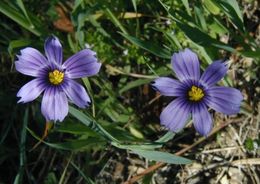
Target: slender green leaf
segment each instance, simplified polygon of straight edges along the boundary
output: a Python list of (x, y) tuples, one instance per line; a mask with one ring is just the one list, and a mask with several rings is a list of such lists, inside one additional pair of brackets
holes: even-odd
[(20, 8), (23, 12), (26, 18), (30, 24), (31, 27), (34, 28), (34, 26), (31, 21), (25, 8), (24, 4), (22, 0), (16, 0), (17, 3)]
[(141, 156), (149, 160), (157, 161), (162, 162), (174, 164), (188, 164), (192, 163), (192, 161), (188, 159), (181, 157), (165, 152), (156, 151), (152, 150), (151, 150), (133, 149), (132, 148), (132, 152)]
[(243, 22), (243, 16), (238, 4), (237, 0), (230, 0), (226, 1), (222, 0), (222, 2), (227, 2), (235, 11), (241, 22)]
[(216, 0), (204, 0), (203, 3), (203, 4), (207, 9), (207, 10), (213, 14), (214, 15), (218, 15), (220, 13), (220, 9), (215, 1)]
[(135, 12), (137, 12), (137, 5), (136, 0), (132, 0), (132, 2)]
[(171, 58), (171, 54), (170, 51), (169, 51), (165, 49), (160, 46), (156, 45), (155, 44), (148, 41), (143, 41), (135, 37), (133, 37), (129, 35), (123, 33), (119, 33), (123, 36), (128, 40), (134, 44), (148, 51), (149, 52), (150, 52), (155, 55), (162, 58), (169, 59)]
[(60, 132), (68, 133), (73, 134), (86, 134), (93, 137), (98, 137), (99, 135), (90, 128), (79, 122), (71, 121), (66, 121), (66, 123), (60, 123), (62, 124), (58, 127), (54, 127), (56, 128), (53, 130)]
[(4, 2), (0, 2), (0, 12), (2, 13), (20, 25), (31, 32), (37, 36), (39, 36), (41, 35), (41, 31), (40, 31), (31, 25), (26, 18), (22, 15), (15, 9), (9, 6), (5, 3)]
[(73, 9), (72, 12), (75, 12), (78, 7), (85, 1), (81, 0), (75, 0), (74, 3)]
[(124, 49), (124, 47), (117, 42), (117, 41), (113, 39), (109, 33), (105, 30), (99, 22), (97, 22), (97, 20), (93, 17), (95, 16), (89, 15), (88, 14), (88, 18), (91, 24), (95, 27), (96, 27), (97, 31), (101, 33), (103, 36), (107, 37), (118, 47), (122, 49)]
[(175, 48), (176, 46), (179, 51), (180, 49), (181, 51), (182, 47), (178, 39), (175, 31), (170, 30), (170, 31), (163, 28), (153, 27), (151, 27), (152, 29), (157, 31), (163, 33), (164, 35)]
[(189, 7), (189, 3), (188, 0), (181, 0), (183, 4), (184, 5), (186, 10), (189, 16), (190, 15), (191, 17), (191, 12)]
[(148, 143), (132, 144), (122, 144), (115, 142), (111, 142), (112, 145), (120, 149), (130, 150), (134, 149), (138, 149), (153, 150), (157, 148), (161, 148), (162, 146), (162, 144), (160, 143)]
[(68, 167), (72, 159), (73, 155), (72, 152), (71, 154), (64, 169), (61, 176), (59, 181), (58, 184), (62, 184), (65, 183), (65, 178)]
[(70, 106), (69, 107), (69, 113), (85, 125), (91, 128), (92, 130), (105, 137), (110, 141), (120, 142), (117, 139), (110, 134), (98, 124), (97, 124), (95, 120), (78, 110)]
[(177, 22), (177, 24), (180, 28), (191, 40), (197, 44), (201, 45), (205, 47), (210, 46), (212, 46), (226, 50), (230, 52), (235, 52), (235, 49), (234, 49), (226, 44), (223, 43), (215, 39), (214, 39), (208, 35), (197, 28), (196, 27), (192, 27), (187, 24), (184, 24), (180, 22)]
[(106, 141), (101, 139), (95, 138), (82, 139), (75, 140), (71, 140), (66, 142), (56, 143), (52, 143), (44, 141), (30, 129), (27, 126), (27, 129), (33, 137), (39, 141), (41, 141), (45, 144), (53, 148), (58, 149), (74, 151), (80, 151), (82, 150), (96, 148), (97, 146), (101, 146), (105, 145)]
[(67, 38), (70, 48), (74, 54), (75, 53), (78, 52), (77, 45), (77, 44), (73, 42), (72, 35), (68, 34), (67, 37)]
[(211, 45), (216, 47), (227, 51), (236, 53), (237, 51), (233, 48), (227, 45), (220, 42), (218, 43), (211, 43), (213, 44)]
[(152, 182), (153, 176), (153, 172), (145, 175), (144, 176), (141, 183), (144, 184), (151, 184)]
[(91, 85), (88, 78), (87, 77), (83, 77), (85, 78), (82, 78), (82, 80), (84, 84), (87, 89), (89, 95), (92, 103), (91, 102), (92, 110), (92, 115), (95, 116), (95, 102), (94, 98), (92, 94), (93, 94), (92, 90)]
[(104, 11), (107, 16), (108, 16), (115, 26), (119, 28), (124, 34), (128, 34), (126, 30), (117, 18), (113, 13), (114, 12), (111, 12), (109, 8), (105, 8), (105, 10)]
[(195, 13), (198, 19), (200, 24), (203, 31), (207, 31), (207, 26), (204, 15), (203, 14), (203, 13), (200, 8), (199, 8), (195, 6), (194, 11), (195, 9)]
[(129, 83), (119, 90), (119, 94), (121, 94), (131, 89), (139, 86), (145, 84), (149, 83), (153, 80), (155, 79), (137, 79), (137, 80), (129, 82)]
[(213, 20), (212, 24), (209, 25), (209, 29), (213, 32), (221, 35), (229, 33), (229, 30), (215, 17), (213, 18), (214, 22)]
[(25, 146), (27, 134), (26, 129), (28, 122), (28, 108), (26, 108), (23, 119), (23, 124), (21, 134), (19, 146), (20, 148), (19, 152), (20, 158), (20, 165), (19, 170), (15, 178), (14, 184), (21, 184), (23, 183), (24, 167), (26, 163), (26, 150)]
[(170, 41), (172, 45), (176, 46), (178, 50), (182, 50), (183, 49), (179, 41), (176, 36), (172, 31), (172, 33), (166, 32), (164, 31), (163, 33), (165, 34), (166, 38)]
[(9, 43), (8, 50), (9, 54), (13, 53), (14, 49), (27, 46), (31, 44), (31, 40), (20, 39), (18, 40), (14, 40)]
[(129, 129), (130, 133), (135, 137), (139, 139), (144, 139), (144, 135), (138, 130), (133, 126), (131, 125), (130, 124)]
[(173, 138), (175, 135), (176, 134), (170, 131), (169, 130), (166, 134), (154, 142), (159, 143), (165, 143), (172, 139), (173, 139)]
[(241, 54), (247, 57), (256, 58), (260, 59), (260, 49), (256, 49), (255, 51), (240, 51)]
[(87, 176), (86, 176), (84, 172), (72, 161), (70, 163), (79, 173), (84, 179), (86, 183), (87, 184), (96, 184)]
[(221, 8), (224, 12), (230, 19), (232, 23), (236, 25), (239, 30), (243, 31), (245, 30), (243, 22), (243, 17), (238, 5), (238, 4), (236, 0), (227, 0), (229, 1), (223, 0), (221, 0), (217, 2)]
[(24, 114), (23, 123), (23, 125), (21, 133), (20, 144), (20, 166), (23, 167), (25, 165), (26, 155), (25, 156), (26, 152), (25, 153), (26, 149), (25, 147), (27, 134), (26, 129), (28, 122), (28, 112), (29, 114), (28, 110), (29, 111), (27, 107)]
[(57, 184), (58, 182), (56, 177), (54, 173), (52, 172), (48, 173), (48, 174), (44, 180), (44, 184)]

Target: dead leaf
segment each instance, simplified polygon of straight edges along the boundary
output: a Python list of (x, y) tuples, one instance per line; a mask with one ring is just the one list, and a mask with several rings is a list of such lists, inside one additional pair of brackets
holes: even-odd
[(66, 15), (64, 11), (60, 6), (56, 6), (55, 8), (59, 17), (56, 21), (53, 22), (55, 28), (56, 28), (62, 31), (66, 32), (70, 32), (70, 33), (74, 31), (73, 26), (70, 20)]

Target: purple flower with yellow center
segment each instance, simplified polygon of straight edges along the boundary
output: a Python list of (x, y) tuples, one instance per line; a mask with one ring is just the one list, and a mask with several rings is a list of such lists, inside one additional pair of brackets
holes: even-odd
[(162, 112), (160, 116), (161, 124), (174, 132), (177, 132), (183, 128), (191, 114), (195, 129), (202, 135), (207, 136), (213, 127), (212, 118), (208, 110), (208, 106), (218, 112), (220, 112), (229, 115), (239, 113), (241, 102), (243, 100), (243, 96), (239, 90), (229, 87), (216, 86), (216, 83), (222, 79), (227, 72), (228, 68), (226, 64), (220, 61), (213, 62), (205, 71), (201, 76), (200, 73), (200, 67), (199, 60), (196, 54), (189, 49), (186, 49), (177, 53), (173, 54), (171, 61), (172, 67), (179, 81), (168, 77), (160, 77), (156, 79), (152, 85), (157, 90), (163, 95), (176, 97)]
[(83, 86), (74, 81), (73, 79), (92, 76), (98, 73), (101, 66), (96, 57), (96, 53), (89, 49), (85, 49), (75, 54), (62, 63), (63, 57), (61, 44), (57, 37), (51, 36), (45, 42), (44, 46), (46, 57), (41, 54), (38, 50), (30, 47), (21, 50), (21, 55), (16, 56), (18, 59), (15, 63), (16, 70), (25, 75), (36, 77), (36, 78), (24, 85), (17, 94), (17, 97), (21, 97), (18, 102), (26, 103), (34, 100), (43, 92), (41, 107), (41, 111), (47, 121), (63, 121), (68, 112), (68, 99), (80, 108), (88, 107), (91, 102), (90, 98)]

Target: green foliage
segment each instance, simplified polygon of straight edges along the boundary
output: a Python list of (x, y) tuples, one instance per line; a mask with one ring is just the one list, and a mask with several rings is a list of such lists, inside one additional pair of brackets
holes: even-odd
[(163, 152), (156, 151), (144, 150), (140, 149), (140, 150), (135, 149), (137, 150), (133, 150), (133, 152), (146, 158), (150, 160), (158, 161), (163, 162), (175, 164), (190, 164), (191, 162), (190, 160), (180, 157), (167, 153)]
[(246, 149), (250, 150), (250, 151), (254, 150), (254, 141), (250, 138), (249, 138), (245, 141), (245, 145)]
[(40, 26), (38, 21), (37, 23), (35, 19), (35, 25), (33, 24), (26, 11), (23, 3), (21, 0), (17, 0), (17, 2), (18, 6), (22, 9), (21, 10), (20, 12), (16, 7), (9, 3), (4, 2), (0, 2), (0, 12), (2, 13), (20, 25), (31, 32), (32, 33), (38, 36), (40, 36), (43, 32), (39, 29), (35, 27), (36, 24), (38, 28), (39, 27), (44, 28)]
[(245, 141), (245, 148), (250, 151), (254, 151), (258, 149), (259, 149), (260, 139), (260, 138), (252, 140), (254, 139), (250, 138), (247, 138)]
[(170, 52), (165, 49), (162, 49), (161, 47), (146, 41), (143, 41), (139, 39), (128, 35), (123, 33), (120, 34), (123, 36), (131, 42), (136, 45), (156, 55), (162, 58), (170, 59), (171, 57)]

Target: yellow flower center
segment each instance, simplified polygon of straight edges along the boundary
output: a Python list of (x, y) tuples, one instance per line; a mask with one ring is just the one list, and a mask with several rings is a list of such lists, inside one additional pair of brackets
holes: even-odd
[(55, 84), (53, 85), (58, 85), (63, 81), (64, 77), (64, 73), (57, 70), (53, 70), (55, 71), (49, 72), (49, 79), (50, 83)]
[(204, 93), (202, 89), (198, 87), (194, 86), (192, 86), (188, 93), (189, 99), (189, 100), (193, 101), (197, 101), (201, 100), (204, 96)]

